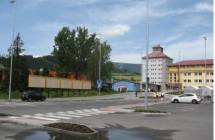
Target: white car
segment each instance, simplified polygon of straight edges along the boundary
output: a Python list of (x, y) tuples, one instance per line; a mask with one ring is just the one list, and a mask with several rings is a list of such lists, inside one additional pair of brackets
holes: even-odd
[(194, 93), (185, 93), (183, 94), (178, 96), (174, 96), (171, 100), (172, 103), (180, 103), (181, 102), (186, 103), (190, 103), (197, 104), (201, 102), (201, 98), (200, 98)]

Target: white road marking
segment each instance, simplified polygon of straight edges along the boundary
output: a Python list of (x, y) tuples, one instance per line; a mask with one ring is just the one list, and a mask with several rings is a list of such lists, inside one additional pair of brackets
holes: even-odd
[(91, 115), (83, 113), (79, 113), (72, 111), (67, 111), (68, 115), (69, 114), (80, 116), (91, 116)]
[(27, 118), (31, 117), (31, 115), (23, 115), (20, 117)]
[(50, 118), (39, 116), (32, 116), (31, 118), (43, 120), (52, 121), (57, 121), (61, 119), (58, 119)]
[(72, 111), (58, 112), (52, 113), (54, 112), (52, 112), (41, 114), (43, 113), (39, 113), (31, 115), (26, 115), (26, 114), (19, 117), (17, 116), (11, 116), (7, 118), (16, 119), (21, 118), (32, 119), (36, 119), (48, 121), (53, 121), (66, 120), (75, 118), (79, 118), (88, 116), (99, 115), (103, 114), (114, 113), (113, 111), (109, 111), (101, 110), (93, 108), (91, 109), (76, 110)]
[(51, 118), (64, 119), (70, 119), (72, 118), (59, 116), (54, 115), (44, 114), (40, 115), (34, 115), (37, 116), (42, 117)]
[(55, 113), (58, 115), (68, 117), (81, 118), (82, 116), (75, 115), (62, 113)]

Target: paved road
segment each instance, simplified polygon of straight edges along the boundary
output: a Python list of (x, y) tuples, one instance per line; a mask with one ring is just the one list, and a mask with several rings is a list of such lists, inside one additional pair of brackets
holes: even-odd
[(27, 114), (30, 115), (41, 113), (58, 112), (62, 112), (74, 110), (79, 110), (96, 108), (97, 109), (106, 107), (110, 106), (121, 105), (134, 104), (141, 103), (145, 102), (143, 98), (141, 99), (137, 97), (136, 98), (134, 94), (131, 93), (127, 93), (129, 94), (119, 94), (106, 96), (88, 97), (67, 98), (48, 99), (47, 101), (43, 102), (23, 102), (19, 100), (15, 100), (15, 101), (10, 103), (6, 102), (0, 102), (0, 113), (3, 113), (15, 115), (23, 115)]
[[(64, 100), (41, 102), (37, 102), (27, 103), (17, 102), (11, 105), (6, 104), (2, 103), (0, 107), (1, 111), (0, 113), (7, 113), (16, 115), (20, 115), (24, 118), (23, 122), (31, 121), (31, 124), (38, 124), (38, 121), (33, 122), (31, 118), (36, 117), (35, 120), (40, 120), (40, 124), (43, 121), (47, 122), (48, 121), (42, 118), (54, 119), (49, 121), (51, 122), (60, 120), (65, 122), (80, 123), (96, 128), (104, 128), (106, 129), (115, 127), (116, 128), (137, 129), (143, 131), (148, 136), (152, 135), (156, 135), (156, 138), (159, 139), (159, 137), (170, 140), (213, 140), (213, 104), (208, 103), (196, 104), (177, 104), (165, 103), (157, 105), (153, 105), (150, 107), (173, 113), (171, 115), (163, 116), (147, 116), (140, 113), (129, 113), (129, 110), (124, 110), (120, 113), (116, 113), (113, 109), (121, 109), (120, 107), (124, 108), (133, 107), (132, 105), (144, 105), (143, 100), (137, 99), (133, 98), (116, 99), (118, 98), (112, 99), (86, 100), (84, 101), (80, 100), (72, 101), (68, 100)], [(0, 128), (3, 130), (0, 130), (0, 134), (7, 134), (13, 128), (8, 128), (0, 124)], [(22, 129), (26, 129), (31, 128), (27, 126)], [(19, 117), (18, 120), (22, 120)], [(8, 127), (12, 127), (9, 124)]]
[[(129, 112), (133, 111), (126, 108), (132, 108), (130, 107), (140, 106), (144, 106), (144, 99), (141, 99), (134, 96), (134, 94), (122, 94), (120, 99), (118, 95), (100, 97), (96, 97), (94, 100), (91, 98), (84, 98), (81, 100), (67, 99), (63, 99), (49, 100), (45, 102), (23, 102), (17, 101), (10, 103), (4, 102), (0, 103), (0, 113), (8, 114), (13, 115), (7, 118), (8, 120), (24, 124), (42, 125), (45, 124), (58, 121), (69, 121), (85, 117), (89, 117), (93, 116), (104, 115), (119, 112)], [(159, 102), (148, 102), (150, 104), (161, 103)], [(1, 119), (0, 120), (5, 120), (5, 118)]]
[(196, 104), (174, 104), (169, 103), (165, 104), (154, 105), (150, 107), (173, 113), (171, 115), (163, 116), (147, 116), (140, 113), (112, 114), (107, 115), (103, 116), (98, 116), (91, 118), (81, 118), (76, 121), (80, 122), (96, 128), (111, 127), (117, 127), (133, 129), (137, 128), (147, 132), (149, 136), (152, 132), (156, 132), (151, 135), (155, 135), (157, 135), (158, 138), (163, 136), (166, 131), (170, 134), (165, 136), (167, 140), (213, 140), (213, 104), (208, 103)]

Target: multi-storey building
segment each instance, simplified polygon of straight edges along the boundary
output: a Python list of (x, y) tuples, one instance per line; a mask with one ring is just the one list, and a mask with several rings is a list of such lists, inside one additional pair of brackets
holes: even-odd
[(213, 86), (213, 80), (214, 82), (213, 75), (213, 59), (209, 59), (205, 60), (187, 60), (178, 62), (173, 64), (169, 66), (169, 84), (171, 88), (171, 85), (181, 85), (182, 90), (183, 89), (187, 86), (199, 86), (197, 87), (204, 86)]
[[(155, 84), (157, 85), (161, 85), (161, 88), (164, 89), (166, 88), (166, 84), (168, 83), (168, 67), (171, 63), (172, 65), (172, 59), (165, 54), (164, 55), (163, 48), (159, 45), (161, 44), (159, 44), (154, 47), (153, 48), (153, 52), (149, 53), (148, 56), (148, 71), (149, 83)], [(146, 56), (142, 58), (142, 80), (145, 84), (146, 79)]]

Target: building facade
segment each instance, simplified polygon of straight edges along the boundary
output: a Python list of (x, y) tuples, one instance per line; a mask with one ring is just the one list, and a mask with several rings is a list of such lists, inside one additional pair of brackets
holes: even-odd
[(206, 60), (187, 60), (178, 62), (173, 64), (169, 66), (169, 83), (170, 87), (178, 84), (183, 89), (188, 86), (195, 86), (199, 87), (204, 86), (213, 86), (214, 79), (213, 78), (213, 59), (208, 59)]
[[(166, 87), (167, 82), (168, 84), (168, 66), (171, 65), (173, 60), (165, 54), (164, 55), (163, 49), (160, 45), (160, 44), (157, 45), (153, 47), (153, 52), (149, 53), (148, 56), (148, 71), (149, 83), (155, 84), (157, 85), (161, 85), (162, 90), (164, 90)], [(146, 83), (146, 56), (142, 58), (142, 82)]]
[(119, 81), (112, 84), (112, 89), (113, 91), (124, 92), (130, 92), (139, 91), (139, 86), (140, 88), (139, 83), (137, 83), (126, 81)]

